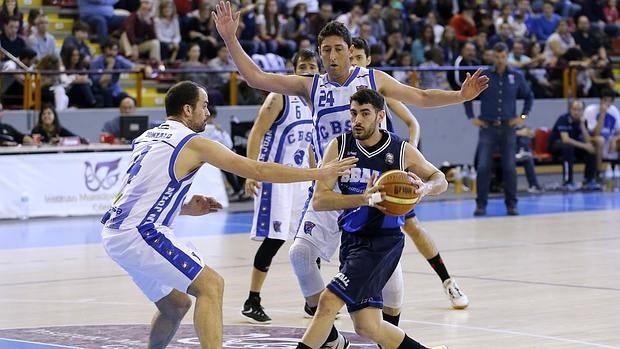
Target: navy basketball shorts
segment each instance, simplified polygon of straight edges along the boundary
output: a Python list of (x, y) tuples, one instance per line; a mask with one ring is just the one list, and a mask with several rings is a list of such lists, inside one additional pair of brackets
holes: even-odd
[(405, 217), (405, 220), (416, 217), (415, 209), (411, 209), (407, 214), (406, 212), (404, 219)]
[(367, 307), (383, 308), (382, 290), (393, 273), (400, 259), (404, 246), (404, 236), (399, 230), (381, 231), (374, 236), (362, 236), (343, 232), (341, 239), (339, 272), (326, 287), (344, 301), (350, 313)]

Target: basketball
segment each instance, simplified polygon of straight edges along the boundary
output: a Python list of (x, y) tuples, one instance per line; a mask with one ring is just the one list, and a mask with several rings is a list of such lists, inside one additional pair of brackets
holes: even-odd
[(383, 187), (382, 191), (385, 192), (385, 197), (379, 204), (386, 208), (386, 215), (399, 216), (408, 213), (415, 205), (419, 201), (419, 197), (414, 191), (418, 188), (410, 182), (412, 181), (407, 172), (399, 170), (392, 170), (382, 174), (375, 184)]

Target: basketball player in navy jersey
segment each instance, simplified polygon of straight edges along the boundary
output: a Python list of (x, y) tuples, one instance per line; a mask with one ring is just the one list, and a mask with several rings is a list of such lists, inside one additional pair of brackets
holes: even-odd
[(148, 130), (134, 141), (131, 164), (128, 169), (119, 193), (115, 197), (111, 207), (103, 217), (102, 243), (108, 255), (132, 276), (133, 280), (141, 290), (157, 307), (157, 313), (152, 320), (148, 348), (165, 348), (174, 336), (182, 319), (191, 306), (190, 294), (195, 297), (194, 326), (202, 349), (221, 349), (223, 336), (222, 309), (224, 280), (218, 273), (206, 265), (204, 259), (192, 245), (178, 240), (171, 228), (175, 218), (180, 214), (197, 216), (216, 211), (222, 206), (212, 199), (197, 194), (185, 204), (185, 197), (199, 168), (206, 163), (247, 178), (272, 182), (290, 182), (329, 178), (346, 172), (356, 160), (352, 159), (326, 164), (323, 168), (313, 169), (296, 168), (267, 162), (259, 162), (237, 155), (219, 143), (200, 137), (198, 133), (204, 131), (208, 115), (208, 97), (205, 89), (190, 80), (175, 84), (170, 88), (165, 97), (167, 120), (156, 128)]
[(312, 348), (317, 349), (324, 341), (339, 309), (346, 304), (357, 334), (372, 340), (384, 348), (412, 349), (427, 348), (408, 336), (399, 328), (381, 319), (382, 291), (388, 279), (394, 271), (401, 257), (405, 239), (401, 230), (405, 216), (388, 216), (380, 203), (385, 193), (373, 183), (381, 174), (390, 170), (410, 170), (411, 181), (417, 187), (416, 192), (421, 199), (426, 195), (438, 195), (447, 189), (447, 182), (443, 173), (425, 159), (415, 147), (392, 133), (378, 128), (385, 115), (385, 100), (378, 92), (368, 89), (363, 89), (350, 96), (350, 116), (352, 131), (341, 135), (328, 144), (323, 161), (329, 161), (355, 155), (359, 160), (350, 173), (317, 182), (312, 204), (316, 210), (343, 210), (339, 218), (339, 226), (342, 232), (340, 251), (340, 269), (320, 297), (318, 308), (312, 321), (297, 348), (305, 349)]
[[(444, 291), (451, 301), (453, 308), (458, 309), (463, 309), (467, 307), (469, 303), (468, 297), (462, 291), (454, 279), (450, 276), (444, 263), (434, 242), (416, 217), (413, 211), (406, 215), (405, 225), (403, 227), (404, 232), (412, 239), (418, 250), (424, 257), (434, 270), (439, 277), (444, 287)], [(405, 105), (398, 101), (386, 98), (386, 106), (402, 120), (413, 119), (418, 126), (414, 127), (408, 126), (409, 132), (409, 141), (414, 147), (418, 148), (419, 134), (419, 125), (415, 117)], [(368, 45), (364, 39), (357, 37), (352, 39), (352, 55), (351, 62), (355, 66), (367, 67), (371, 62), (370, 51)], [(398, 319), (400, 315), (400, 309), (384, 306), (383, 310), (384, 314), (384, 318), (392, 320), (391, 323), (398, 324)], [(390, 127), (390, 123), (386, 123), (388, 131), (395, 132)]]
[[(284, 184), (260, 183), (249, 178), (245, 183), (246, 194), (255, 196), (253, 223), (251, 233), (252, 239), (262, 241), (255, 255), (251, 277), (249, 295), (243, 306), (242, 314), (251, 321), (265, 324), (271, 322), (271, 318), (266, 314), (261, 304), (260, 292), (273, 258), (289, 236), (294, 236), (304, 203), (307, 198), (307, 189), (311, 183), (303, 182)], [(261, 161), (271, 161), (297, 167), (309, 167), (308, 149), (312, 135), (312, 114), (306, 102), (299, 97), (270, 93), (261, 107), (248, 138), (247, 157)], [(292, 59), (295, 74), (311, 76), (319, 72), (319, 59), (314, 51), (302, 49)]]

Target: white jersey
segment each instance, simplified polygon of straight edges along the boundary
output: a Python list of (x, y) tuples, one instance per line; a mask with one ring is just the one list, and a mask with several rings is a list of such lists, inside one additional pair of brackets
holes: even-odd
[[(312, 113), (304, 100), (295, 96), (283, 96), (284, 100), (282, 112), (271, 126), (262, 139), (259, 157), (259, 161), (268, 161), (296, 167), (308, 168), (308, 147), (312, 140)], [(295, 233), (310, 182), (302, 182), (298, 183), (263, 183), (260, 191), (254, 202), (254, 213), (251, 237), (258, 240), (266, 238), (285, 240)]]
[(308, 148), (312, 141), (312, 116), (309, 108), (307, 104), (303, 99), (296, 96), (286, 96), (285, 94), (282, 114), (276, 119), (264, 136), (261, 143), (261, 147), (258, 160), (265, 162), (273, 162), (298, 167), (308, 167)]
[(199, 135), (181, 123), (169, 120), (155, 128), (148, 130), (133, 141), (132, 162), (123, 180), (123, 184), (110, 209), (104, 216), (102, 220), (106, 228), (124, 230), (143, 226), (150, 223), (156, 226), (165, 226), (170, 227), (174, 219), (178, 214), (191, 184), (196, 171), (189, 174), (183, 178), (176, 178), (174, 171), (175, 162), (184, 145), (192, 138)]
[(330, 141), (338, 136), (351, 130), (350, 111), (350, 96), (361, 89), (369, 88), (377, 91), (374, 75), (374, 70), (360, 67), (352, 67), (349, 77), (342, 86), (336, 82), (329, 80), (327, 74), (320, 75), (316, 74), (314, 77), (310, 96), (313, 108), (313, 116), (314, 136), (313, 143), (317, 159), (320, 161), (323, 157), (326, 148)]

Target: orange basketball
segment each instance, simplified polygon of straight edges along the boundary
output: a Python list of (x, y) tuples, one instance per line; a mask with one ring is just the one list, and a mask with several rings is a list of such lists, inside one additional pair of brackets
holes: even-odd
[(399, 216), (408, 213), (415, 205), (419, 201), (419, 197), (415, 192), (417, 186), (411, 183), (411, 179), (406, 171), (392, 170), (382, 174), (375, 184), (383, 186), (382, 191), (386, 194), (382, 202), (378, 204), (386, 208), (386, 214), (394, 216)]

